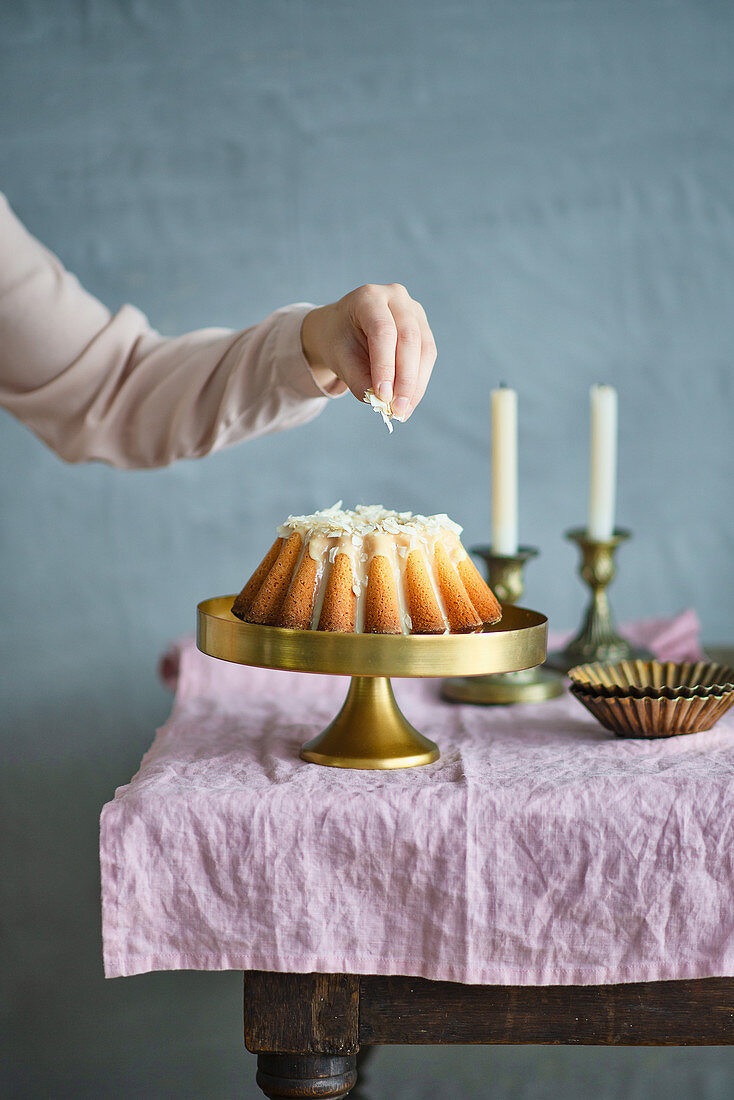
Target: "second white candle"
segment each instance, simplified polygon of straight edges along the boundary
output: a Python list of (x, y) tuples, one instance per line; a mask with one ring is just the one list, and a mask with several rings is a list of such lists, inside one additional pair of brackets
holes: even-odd
[(588, 535), (591, 540), (604, 541), (611, 539), (614, 529), (616, 497), (617, 465), (617, 392), (613, 387), (606, 385), (594, 385), (590, 393), (590, 454)]
[(517, 392), (505, 386), (491, 392), (492, 432), (492, 550), (496, 555), (514, 556), (518, 549), (518, 466), (517, 443)]

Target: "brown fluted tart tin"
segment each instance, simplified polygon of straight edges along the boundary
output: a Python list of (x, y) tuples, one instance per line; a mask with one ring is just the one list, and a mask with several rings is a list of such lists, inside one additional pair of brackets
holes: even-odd
[(734, 702), (734, 669), (711, 662), (688, 662), (680, 664), (652, 661), (628, 660), (612, 664), (596, 663), (577, 666), (569, 671), (572, 695), (607, 729), (619, 737), (630, 738), (661, 738), (706, 731), (712, 728)]
[(711, 729), (734, 702), (734, 689), (719, 695), (696, 696), (691, 698), (607, 697), (584, 693), (572, 685), (571, 693), (606, 729), (623, 738), (663, 738), (706, 731)]
[(578, 693), (610, 698), (666, 698), (673, 699), (723, 695), (727, 692), (734, 691), (734, 669), (717, 663), (701, 661), (680, 663), (636, 660), (625, 660), (614, 664), (598, 662), (580, 665), (569, 670), (568, 675)]

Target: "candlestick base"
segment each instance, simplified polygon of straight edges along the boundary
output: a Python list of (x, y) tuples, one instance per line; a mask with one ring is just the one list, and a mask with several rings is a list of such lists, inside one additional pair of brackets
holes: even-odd
[(563, 693), (562, 679), (557, 673), (540, 667), (511, 673), (448, 678), (442, 682), (441, 695), (449, 701), (478, 705), (506, 705), (520, 703), (532, 703), (543, 702), (557, 697)]
[[(562, 677), (540, 666), (515, 672), (448, 678), (442, 682), (441, 695), (449, 701), (478, 705), (501, 705), (542, 702), (559, 696), (563, 690)], [(520, 547), (515, 555), (496, 555), (490, 546), (472, 547), (472, 552), (484, 560), (487, 566), (490, 586), (503, 606), (516, 604), (523, 593), (523, 569), (526, 562), (539, 554), (538, 550), (530, 547)]]
[(596, 661), (613, 663), (625, 659), (649, 659), (652, 655), (649, 651), (633, 645), (616, 630), (606, 591), (615, 576), (614, 554), (618, 546), (632, 536), (628, 530), (617, 529), (609, 540), (592, 540), (583, 529), (573, 529), (566, 532), (566, 537), (577, 543), (581, 550), (580, 575), (592, 592), (580, 629), (563, 650), (551, 653), (547, 662), (548, 667), (564, 673), (576, 665)]

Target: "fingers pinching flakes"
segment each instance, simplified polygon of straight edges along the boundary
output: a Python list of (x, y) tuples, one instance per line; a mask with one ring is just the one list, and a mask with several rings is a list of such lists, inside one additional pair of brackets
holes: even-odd
[(435, 343), (423, 308), (401, 284), (393, 283), (388, 285), (365, 284), (332, 304), (312, 309), (304, 318), (301, 331), (302, 347), (309, 366), (322, 390), (340, 384), (378, 411), (387, 425), (393, 420), (407, 420), (423, 397), (436, 356)]
[(393, 432), (392, 418), (395, 419), (391, 404), (383, 400), (370, 388), (365, 391), (364, 400), (369, 403), (374, 411), (380, 414), (384, 422), (388, 429), (389, 433)]

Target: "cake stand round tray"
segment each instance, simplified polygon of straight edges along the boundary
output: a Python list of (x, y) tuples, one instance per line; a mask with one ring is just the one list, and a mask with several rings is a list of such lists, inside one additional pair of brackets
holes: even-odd
[(504, 608), (502, 621), (475, 634), (413, 635), (353, 634), (288, 629), (244, 623), (230, 612), (235, 596), (229, 595), (202, 600), (197, 609), (197, 647), (207, 655), (231, 662), (275, 669), (351, 676), (351, 685), (342, 710), (325, 730), (302, 747), (301, 756), (306, 761), (330, 766), (365, 769), (391, 769), (431, 763), (439, 757), (439, 748), (408, 723), (396, 704), (389, 677), (432, 677), (517, 671), (541, 664), (546, 656), (547, 617), (537, 612), (512, 605)]

